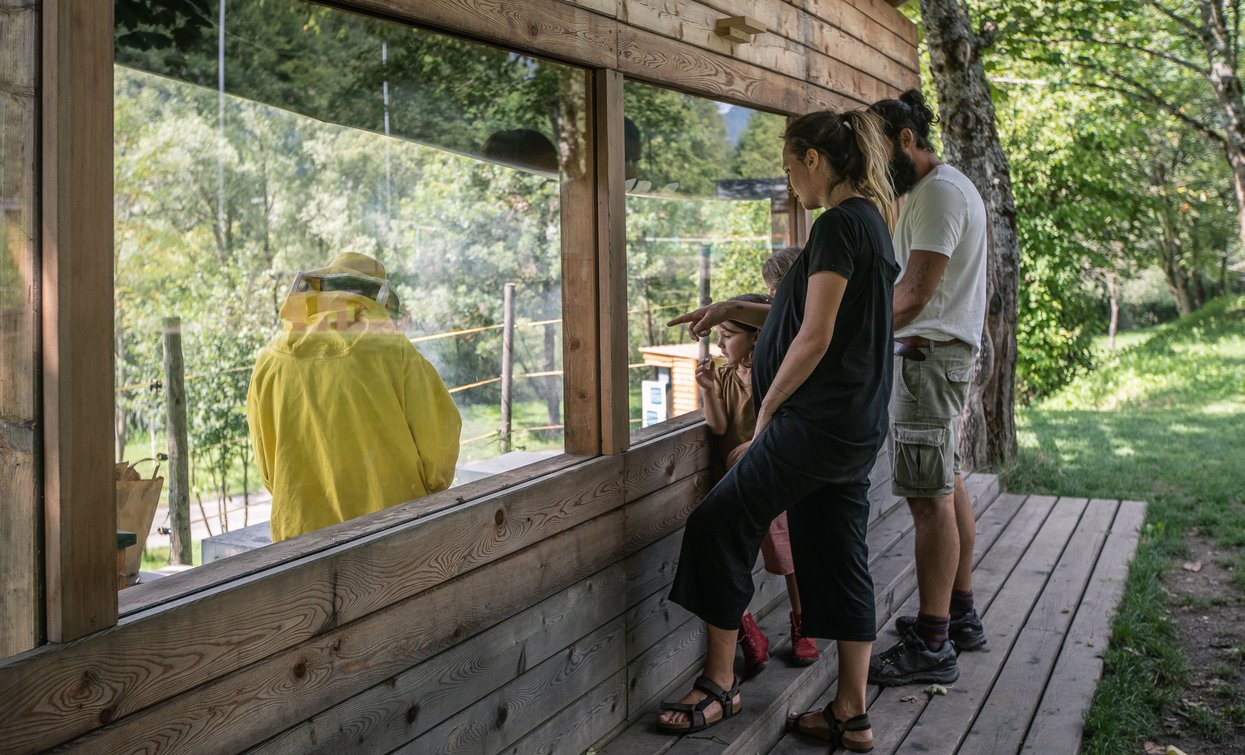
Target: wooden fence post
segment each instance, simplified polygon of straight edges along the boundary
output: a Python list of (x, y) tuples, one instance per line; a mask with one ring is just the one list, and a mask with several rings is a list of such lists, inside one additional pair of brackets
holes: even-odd
[(500, 438), (503, 453), (510, 452), (512, 448), (511, 419), (514, 318), (514, 283), (505, 283), (504, 289), (501, 395), (501, 417)]
[[(710, 258), (711, 248), (708, 244), (701, 247), (699, 262), (699, 307), (707, 306), (711, 301), (710, 296)], [(709, 335), (699, 338), (699, 357), (702, 361), (709, 357), (710, 344)]]
[(180, 317), (163, 318), (163, 327), (165, 388), (169, 461), (169, 486), (168, 497), (171, 545), (170, 562), (177, 564), (192, 565), (192, 548), (189, 515), (189, 492), (187, 415)]

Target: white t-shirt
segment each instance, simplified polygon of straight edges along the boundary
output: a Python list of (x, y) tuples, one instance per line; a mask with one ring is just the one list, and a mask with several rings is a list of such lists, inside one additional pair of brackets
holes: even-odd
[(943, 163), (917, 182), (906, 197), (893, 234), (896, 259), (905, 272), (911, 252), (915, 250), (943, 254), (950, 258), (943, 276), (933, 296), (916, 319), (895, 333), (896, 337), (917, 336), (939, 341), (957, 338), (971, 345), (975, 353), (980, 347), (986, 304), (987, 229), (985, 207), (980, 195), (970, 180), (955, 168)]

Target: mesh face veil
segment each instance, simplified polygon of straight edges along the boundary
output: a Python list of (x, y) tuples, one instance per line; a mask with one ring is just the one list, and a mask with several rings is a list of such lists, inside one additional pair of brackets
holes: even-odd
[(289, 294), (312, 292), (338, 292), (351, 293), (371, 299), (387, 309), (390, 315), (396, 317), (398, 313), (398, 297), (392, 291), (387, 280), (355, 273), (324, 273), (300, 272), (296, 277)]

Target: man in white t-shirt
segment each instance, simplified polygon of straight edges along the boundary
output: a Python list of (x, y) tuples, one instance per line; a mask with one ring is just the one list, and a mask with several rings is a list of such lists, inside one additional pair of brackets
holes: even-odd
[(974, 185), (961, 172), (937, 159), (928, 138), (934, 115), (919, 92), (909, 90), (898, 99), (876, 102), (871, 109), (882, 117), (893, 146), (891, 173), (897, 196), (905, 197), (894, 233), (895, 253), (903, 271), (894, 291), (895, 377), (891, 403), (891, 452), (894, 494), (906, 497), (915, 522), (915, 557), (920, 603), (918, 616), (901, 616), (896, 621), (900, 642), (871, 659), (869, 683), (885, 686), (919, 683), (952, 683), (959, 677), (957, 651), (977, 650), (987, 642), (972, 600), (972, 556), (976, 532), (972, 506), (962, 479), (958, 451), (959, 417), (965, 405), (982, 336), (986, 304), (987, 231), (984, 203)]

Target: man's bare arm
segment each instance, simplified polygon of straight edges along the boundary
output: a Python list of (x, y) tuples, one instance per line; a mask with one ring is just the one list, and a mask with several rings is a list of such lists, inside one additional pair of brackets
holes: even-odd
[(915, 250), (910, 253), (907, 266), (902, 277), (895, 285), (893, 308), (893, 328), (898, 330), (914, 321), (932, 298), (943, 276), (950, 258), (940, 253), (919, 250)]

